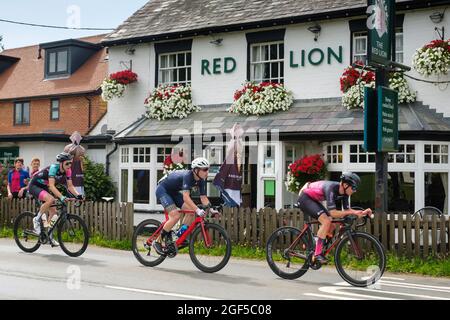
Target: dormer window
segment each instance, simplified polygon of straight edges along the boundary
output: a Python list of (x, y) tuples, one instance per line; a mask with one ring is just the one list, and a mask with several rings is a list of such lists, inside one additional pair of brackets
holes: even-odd
[(93, 43), (72, 39), (65, 40), (42, 44), (40, 44), (40, 49), (45, 51), (45, 79), (51, 80), (55, 80), (68, 77), (75, 73), (88, 59), (102, 48), (101, 46)]
[(67, 49), (62, 50), (52, 51), (47, 52), (47, 74), (51, 76), (56, 75), (60, 75), (69, 73), (68, 72), (68, 58), (69, 54)]

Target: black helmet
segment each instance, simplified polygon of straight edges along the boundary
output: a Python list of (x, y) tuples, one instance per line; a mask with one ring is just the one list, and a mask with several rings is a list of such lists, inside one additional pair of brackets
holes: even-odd
[(56, 156), (56, 160), (59, 162), (63, 162), (65, 161), (72, 160), (73, 156), (71, 154), (64, 152), (61, 153)]
[(346, 183), (350, 185), (355, 192), (361, 182), (361, 181), (360, 177), (356, 174), (352, 172), (343, 172), (340, 178), (342, 183), (343, 182)]

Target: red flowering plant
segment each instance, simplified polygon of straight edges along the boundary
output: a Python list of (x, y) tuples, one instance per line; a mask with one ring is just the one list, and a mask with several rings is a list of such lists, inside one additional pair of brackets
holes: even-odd
[(326, 165), (320, 154), (316, 154), (309, 156), (305, 156), (302, 158), (297, 160), (293, 163), (289, 165), (288, 169), (286, 185), (289, 192), (298, 193), (301, 188), (308, 182), (312, 182), (325, 179), (327, 172)]
[(138, 75), (130, 70), (126, 70), (118, 72), (117, 72), (110, 75), (110, 79), (114, 80), (121, 84), (126, 85), (137, 81)]
[[(346, 93), (349, 89), (357, 84), (359, 79), (362, 83), (368, 84), (375, 81), (375, 73), (371, 71), (361, 71), (351, 66), (345, 69), (343, 74), (340, 79), (341, 89), (342, 93)], [(359, 61), (355, 63), (363, 66), (362, 62)]]
[(108, 101), (114, 98), (121, 98), (123, 95), (127, 85), (137, 81), (138, 75), (130, 70), (125, 70), (118, 72), (114, 73), (105, 78), (101, 86), (102, 92), (102, 97), (104, 101)]
[(174, 158), (172, 155), (167, 156), (165, 159), (163, 164), (164, 168), (163, 172), (164, 176), (160, 179), (160, 181), (164, 179), (172, 172), (178, 170), (182, 170), (186, 169), (186, 167), (183, 161), (183, 154), (181, 153), (180, 152), (179, 156)]

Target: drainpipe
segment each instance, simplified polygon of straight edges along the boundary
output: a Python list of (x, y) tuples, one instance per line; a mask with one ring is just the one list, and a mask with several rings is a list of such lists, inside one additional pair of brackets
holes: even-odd
[(116, 150), (117, 152), (118, 147), (118, 143), (114, 141), (114, 143), (115, 145), (113, 150), (107, 154), (106, 159), (106, 174), (109, 175), (110, 167), (110, 157)]
[(85, 95), (85, 99), (87, 99), (89, 103), (88, 108), (88, 130), (92, 129), (91, 128), (91, 115), (92, 111), (91, 113), (92, 107), (92, 99), (86, 96)]

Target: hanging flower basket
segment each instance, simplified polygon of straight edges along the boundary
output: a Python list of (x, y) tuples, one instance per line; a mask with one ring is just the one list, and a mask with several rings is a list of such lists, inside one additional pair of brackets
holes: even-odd
[(103, 82), (101, 86), (102, 92), (102, 99), (105, 101), (109, 101), (115, 98), (121, 98), (124, 94), (126, 87), (130, 84), (137, 81), (138, 75), (130, 70), (126, 70), (118, 72), (112, 74), (107, 78)]
[(449, 73), (450, 67), (450, 39), (448, 40), (435, 40), (431, 42), (423, 47), (417, 50), (413, 57), (413, 68), (420, 74), (427, 77), (432, 75), (436, 76), (445, 75)]
[(183, 163), (178, 163), (174, 162), (171, 155), (169, 155), (164, 161), (164, 168), (163, 172), (164, 176), (158, 181), (158, 183), (162, 180), (166, 178), (171, 172), (178, 170), (182, 170), (186, 169), (186, 165)]
[(326, 166), (324, 161), (319, 154), (310, 156), (306, 156), (300, 159), (289, 165), (286, 184), (287, 190), (294, 193), (298, 193), (301, 188), (308, 182), (312, 182), (325, 179), (327, 174)]
[(193, 105), (190, 85), (176, 85), (172, 86), (166, 85), (161, 85), (153, 91), (150, 96), (146, 99), (144, 104), (147, 109), (147, 117), (163, 120), (174, 118), (180, 118), (178, 119), (186, 118), (190, 113), (202, 110), (197, 106)]
[(283, 84), (268, 82), (263, 82), (259, 84), (256, 84), (252, 82), (245, 82), (243, 89), (236, 91), (234, 97), (234, 101), (230, 108), (226, 111), (233, 113), (237, 113), (245, 115), (262, 115), (271, 113), (282, 110), (288, 110), (293, 104), (293, 94), (285, 88)]
[[(363, 71), (349, 66), (344, 72), (340, 79), (341, 89), (343, 93), (342, 102), (343, 106), (349, 110), (354, 109), (362, 109), (364, 106), (364, 87), (368, 87), (375, 88), (375, 74), (370, 71)], [(390, 89), (395, 90), (399, 93), (399, 103), (411, 103), (415, 101), (417, 97), (415, 92), (411, 91), (407, 81), (402, 73), (391, 73), (389, 76), (389, 85)]]

